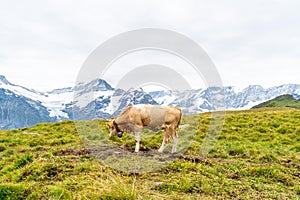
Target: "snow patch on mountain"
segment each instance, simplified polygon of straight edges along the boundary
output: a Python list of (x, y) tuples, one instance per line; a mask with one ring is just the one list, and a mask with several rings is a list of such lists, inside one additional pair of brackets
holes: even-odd
[[(0, 89), (4, 89), (1, 94), (5, 96), (5, 99), (19, 99), (18, 102), (29, 106), (28, 110), (36, 112), (41, 112), (42, 117), (47, 120), (75, 119), (108, 118), (116, 116), (125, 108), (130, 105), (141, 104), (175, 105), (181, 107), (184, 114), (191, 114), (219, 110), (233, 110), (248, 109), (263, 102), (284, 94), (290, 94), (299, 100), (300, 96), (300, 85), (296, 84), (288, 84), (266, 88), (259, 85), (253, 85), (243, 88), (229, 86), (222, 88), (212, 87), (204, 89), (195, 89), (183, 91), (171, 91), (167, 90), (157, 91), (153, 91), (148, 93), (144, 92), (142, 88), (125, 91), (121, 89), (116, 89), (111, 86), (104, 80), (98, 79), (85, 83), (78, 84), (74, 87), (62, 88), (46, 92), (40, 92), (10, 83), (5, 77), (0, 75)], [(223, 100), (224, 105), (218, 103)], [(48, 118), (45, 117), (48, 111)], [(3, 124), (3, 126), (9, 127)]]

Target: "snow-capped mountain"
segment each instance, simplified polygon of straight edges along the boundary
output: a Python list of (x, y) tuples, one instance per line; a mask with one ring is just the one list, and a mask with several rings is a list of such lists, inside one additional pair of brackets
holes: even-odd
[(42, 121), (58, 121), (64, 119), (85, 119), (100, 118), (104, 119), (116, 116), (127, 106), (137, 104), (147, 104), (176, 105), (181, 107), (184, 114), (191, 114), (216, 110), (217, 109), (228, 109), (232, 110), (239, 109), (248, 109), (254, 106), (283, 94), (290, 94), (299, 100), (300, 96), (300, 85), (296, 84), (289, 84), (268, 88), (264, 88), (258, 85), (252, 85), (242, 89), (230, 86), (222, 88), (210, 87), (211, 88), (182, 91), (153, 91), (148, 94), (141, 89), (131, 89), (127, 91), (120, 89), (115, 89), (104, 80), (98, 79), (85, 83), (81, 83), (72, 88), (71, 87), (58, 89), (46, 92), (41, 92), (10, 83), (4, 76), (0, 76), (0, 129), (16, 128), (30, 126)]
[(46, 109), (49, 113), (49, 117), (53, 118), (62, 119), (68, 119), (68, 115), (66, 113), (62, 112), (62, 108), (68, 103), (72, 101), (73, 97), (73, 92), (72, 88), (66, 88), (58, 89), (48, 92), (41, 92), (31, 89), (26, 88), (22, 86), (16, 85), (9, 82), (4, 76), (0, 75), (0, 88), (7, 90), (11, 92), (20, 97), (24, 97), (33, 101), (39, 103), (46, 108)]
[(122, 110), (130, 105), (141, 104), (157, 104), (152, 98), (149, 94), (145, 93), (142, 89), (136, 90), (131, 89), (131, 90), (126, 91), (119, 89), (115, 89), (117, 90), (112, 89), (107, 91), (99, 92), (96, 96), (84, 94), (80, 95), (82, 96), (75, 97), (75, 101), (69, 104), (65, 111), (68, 113), (71, 119), (79, 119), (77, 120), (86, 119), (101, 118), (103, 119), (112, 117), (118, 115)]
[[(110, 118), (120, 113), (126, 106), (137, 104), (157, 104), (149, 94), (145, 93), (142, 89), (125, 91), (120, 89), (113, 89), (106, 81), (99, 79), (86, 83), (77, 84), (74, 88), (63, 88), (45, 92), (41, 92), (10, 83), (4, 76), (0, 76), (0, 109), (0, 129), (17, 128), (22, 127), (31, 126), (39, 122), (48, 121), (57, 121), (65, 119), (75, 119)], [(12, 99), (23, 103), (22, 106), (31, 111), (30, 112), (26, 112), (18, 118), (13, 115), (9, 115), (6, 113), (22, 112), (21, 107), (19, 104), (12, 104)], [(39, 115), (32, 116), (32, 113), (41, 112)], [(37, 118), (37, 120), (32, 120), (32, 118)], [(19, 122), (11, 123), (14, 121), (18, 121)]]
[(41, 102), (33, 100), (24, 96), (16, 94), (11, 91), (6, 89), (0, 88), (0, 129), (8, 129), (20, 127), (26, 127), (41, 122), (47, 122), (56, 121), (57, 119), (50, 116), (50, 114), (46, 107), (41, 104)]
[[(222, 88), (219, 88), (220, 94), (223, 97), (226, 110), (249, 109), (254, 106), (263, 102), (284, 94), (289, 94), (293, 95), (296, 99), (300, 99), (300, 85), (296, 84), (286, 84), (280, 86), (268, 88), (264, 88), (258, 85), (251, 85), (243, 89), (238, 88), (230, 86)], [(185, 114), (191, 114), (216, 110), (216, 107), (214, 103), (211, 99), (213, 92), (217, 88), (208, 88), (206, 89), (190, 90), (182, 92), (174, 91), (156, 91), (148, 93), (153, 97), (153, 99), (160, 104), (169, 105), (176, 105), (180, 106)]]

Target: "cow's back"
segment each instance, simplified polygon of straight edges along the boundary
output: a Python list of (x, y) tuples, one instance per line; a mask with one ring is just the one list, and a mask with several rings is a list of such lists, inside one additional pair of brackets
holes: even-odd
[(141, 118), (142, 123), (143, 121), (143, 126), (154, 131), (158, 131), (165, 128), (169, 126), (172, 126), (173, 128), (177, 128), (180, 122), (181, 116), (181, 109), (175, 106), (170, 106), (150, 105), (139, 105), (135, 107), (139, 110), (139, 111)]
[(125, 110), (121, 113), (119, 117), (117, 117), (116, 122), (124, 129), (132, 132), (133, 129), (135, 129), (135, 126), (144, 127), (154, 131), (158, 131), (165, 128), (170, 127), (174, 128), (174, 129), (178, 128), (181, 118), (182, 113), (180, 108), (173, 106), (164, 106), (156, 105), (142, 104), (130, 106)]

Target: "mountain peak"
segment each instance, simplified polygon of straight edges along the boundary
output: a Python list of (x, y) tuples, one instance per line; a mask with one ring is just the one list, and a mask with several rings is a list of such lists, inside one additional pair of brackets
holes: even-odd
[(246, 88), (244, 89), (248, 90), (264, 90), (264, 88), (260, 85), (250, 85)]
[(10, 83), (6, 78), (5, 76), (1, 75), (0, 76), (0, 82), (3, 82), (5, 84), (10, 84)]
[(132, 94), (139, 93), (145, 93), (143, 89), (140, 87), (138, 88), (131, 88), (126, 91), (128, 93), (134, 93)]
[(79, 91), (81, 93), (83, 89), (86, 92), (104, 91), (110, 91), (114, 90), (105, 80), (101, 79), (95, 79), (89, 82), (81, 82), (77, 84), (74, 88), (74, 91)]
[(101, 79), (96, 79), (87, 84), (88, 87), (93, 88), (93, 90), (97, 91), (101, 90), (99, 91), (113, 90), (113, 89), (105, 80)]

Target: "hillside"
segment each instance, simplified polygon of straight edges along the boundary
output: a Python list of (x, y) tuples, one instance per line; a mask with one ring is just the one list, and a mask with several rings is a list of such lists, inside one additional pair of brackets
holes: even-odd
[(300, 109), (300, 100), (295, 99), (292, 95), (286, 94), (284, 95), (282, 95), (270, 100), (255, 106), (252, 108), (256, 108), (277, 107), (287, 107)]
[[(191, 125), (179, 131), (179, 140), (185, 140), (190, 132), (195, 132), (194, 140), (186, 153), (180, 156), (173, 162), (168, 163), (165, 167), (149, 173), (132, 173), (120, 172), (106, 166), (92, 155), (82, 144), (76, 130), (74, 122), (70, 121), (65, 121), (53, 123), (42, 123), (30, 128), (7, 130), (0, 131), (0, 199), (141, 199), (298, 199), (300, 191), (300, 111), (291, 108), (279, 109), (261, 109), (227, 112), (222, 132), (214, 148), (206, 158), (198, 155), (200, 148), (210, 124), (211, 114), (207, 113), (196, 115), (184, 116), (182, 122)], [(88, 124), (85, 128), (88, 138), (93, 132), (96, 140), (107, 139), (108, 131), (105, 125), (105, 121), (94, 120), (90, 123), (80, 122), (81, 125)], [(158, 149), (162, 138), (162, 132), (158, 134), (144, 139), (141, 145), (141, 155)], [(134, 151), (134, 138), (125, 135), (122, 139), (116, 138), (112, 142), (130, 151)], [(99, 133), (98, 124), (101, 130)]]

